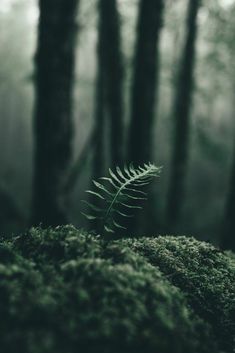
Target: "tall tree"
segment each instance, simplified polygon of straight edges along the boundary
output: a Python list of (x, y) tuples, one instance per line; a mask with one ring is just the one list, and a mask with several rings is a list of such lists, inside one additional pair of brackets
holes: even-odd
[[(229, 189), (228, 197), (225, 210), (225, 214), (223, 228), (223, 232), (222, 236), (221, 243), (222, 248), (227, 249), (231, 249), (229, 250), (235, 251), (235, 157), (234, 157), (233, 166), (231, 175), (231, 179)], [(234, 152), (234, 156), (235, 156), (235, 150)]]
[[(159, 61), (160, 55), (159, 46), (164, 7), (164, 0), (140, 0), (138, 13), (137, 30), (136, 29), (137, 37), (134, 58), (134, 65), (131, 98), (131, 112), (129, 129), (128, 134), (128, 153), (127, 160), (137, 166), (149, 162), (153, 162), (153, 130), (155, 114), (155, 109), (157, 105), (157, 96), (159, 69)], [(156, 231), (157, 224), (155, 204), (155, 193), (151, 186), (149, 192), (149, 196), (148, 205), (145, 210), (139, 217), (129, 221), (128, 227), (134, 232), (141, 232), (145, 231), (149, 232)]]
[(153, 140), (152, 131), (154, 118), (156, 91), (158, 81), (159, 61), (159, 52), (158, 47), (163, 14), (164, 0), (140, 0), (137, 30), (137, 38), (134, 62), (134, 70), (131, 107), (131, 119), (129, 129), (129, 148), (128, 159), (136, 165), (152, 161), (153, 147)]
[(76, 23), (77, 11), (79, 0), (39, 0), (39, 7), (40, 13), (38, 33), (38, 40), (36, 58), (36, 100), (34, 126), (35, 138), (34, 166), (32, 223), (37, 224), (41, 223), (43, 226), (64, 224), (67, 220), (66, 213), (63, 204), (63, 191), (65, 179), (70, 162), (72, 146), (72, 96), (75, 55), (76, 33)]
[[(235, 252), (235, 120), (233, 123), (234, 134), (233, 149), (233, 158), (229, 185), (228, 188), (228, 193), (225, 205), (222, 228), (221, 241), (221, 247), (225, 249), (229, 249)], [(229, 20), (226, 22), (219, 22), (220, 27), (223, 28), (221, 41), (222, 41), (223, 45), (227, 45), (227, 51), (229, 54), (229, 61), (228, 80), (231, 81), (231, 97), (233, 101), (233, 107), (235, 108), (234, 104), (235, 86), (235, 62), (234, 64), (235, 48), (234, 40), (235, 28), (234, 18), (235, 12), (235, 2), (228, 7), (226, 17)], [(218, 37), (218, 33), (216, 33), (216, 40)], [(222, 52), (224, 55), (224, 46)], [(220, 13), (221, 15), (221, 8)]]
[(95, 103), (94, 124), (94, 131), (95, 147), (93, 155), (93, 165), (92, 178), (96, 179), (102, 176), (105, 168), (104, 163), (104, 151), (105, 129), (105, 111), (106, 113), (105, 104), (105, 58), (106, 40), (105, 42), (106, 31), (105, 20), (104, 22), (103, 13), (104, 1), (100, 0), (98, 4), (98, 11), (99, 15), (98, 24), (98, 31), (97, 54), (97, 66), (96, 89)]
[[(94, 148), (92, 168), (92, 179), (97, 179), (104, 175), (106, 165), (105, 161), (106, 157), (110, 158), (112, 166), (121, 164), (123, 161), (123, 109), (122, 92), (123, 72), (121, 46), (120, 29), (119, 17), (117, 5), (117, 0), (99, 0), (98, 5), (98, 12), (99, 16), (98, 21), (97, 63), (96, 91), (95, 102), (94, 125)], [(93, 193), (90, 197), (93, 204), (100, 206), (99, 200)], [(109, 141), (105, 144), (105, 139), (107, 132), (107, 126), (109, 129)], [(96, 220), (95, 228), (99, 231), (100, 222)], [(108, 154), (105, 150), (105, 147), (108, 147)]]
[[(123, 91), (122, 82), (123, 84), (123, 72), (119, 15), (117, 5), (117, 0), (99, 0), (98, 5), (98, 11), (99, 15), (98, 28), (97, 59), (96, 97), (95, 98), (95, 114), (94, 131), (95, 147), (93, 155), (93, 162), (92, 179), (97, 179), (105, 174), (105, 157), (110, 158), (111, 166), (121, 165), (123, 161)], [(91, 195), (91, 202), (100, 207), (99, 200), (93, 195)], [(106, 145), (105, 139), (108, 126), (110, 139)], [(94, 226), (99, 232), (100, 223), (98, 220)], [(107, 145), (109, 153), (104, 149)]]
[(105, 83), (105, 92), (107, 103), (108, 119), (110, 122), (110, 140), (111, 162), (112, 166), (120, 165), (123, 161), (123, 133), (124, 129), (123, 124), (123, 65), (121, 47), (120, 20), (118, 11), (117, 0), (100, 0), (100, 23), (101, 29), (100, 34), (103, 35), (104, 53)]
[(110, 149), (110, 157), (112, 166), (123, 163), (123, 89), (122, 85), (123, 79), (123, 69), (121, 47), (120, 25), (117, 4), (117, 0), (99, 0), (99, 16), (97, 53), (98, 59), (97, 82), (96, 102), (95, 123), (96, 147), (94, 158), (94, 176), (101, 176), (104, 169), (104, 146), (105, 124), (108, 119), (110, 131), (110, 139), (109, 143)]
[(188, 7), (186, 25), (186, 37), (179, 69), (178, 80), (176, 87), (176, 91), (173, 114), (174, 121), (173, 152), (171, 166), (172, 170), (171, 172), (167, 210), (168, 222), (173, 225), (178, 221), (182, 207), (184, 189), (187, 166), (189, 146), (190, 122), (190, 111), (192, 103), (194, 79), (195, 53), (197, 34), (197, 17), (200, 7), (201, 0), (189, 0)]

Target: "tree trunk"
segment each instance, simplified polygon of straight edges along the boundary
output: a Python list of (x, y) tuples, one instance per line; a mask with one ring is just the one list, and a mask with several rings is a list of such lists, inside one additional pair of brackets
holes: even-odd
[(104, 164), (104, 150), (105, 128), (105, 110), (104, 87), (104, 73), (105, 69), (104, 60), (104, 52), (105, 48), (103, 38), (103, 28), (100, 18), (99, 21), (98, 35), (97, 56), (97, 71), (96, 86), (95, 109), (94, 135), (95, 141), (95, 147), (93, 155), (93, 166), (92, 179), (96, 179), (103, 176), (104, 170), (105, 169)]
[(110, 147), (110, 157), (112, 166), (117, 165), (123, 162), (123, 115), (122, 86), (123, 76), (122, 57), (120, 47), (120, 32), (119, 17), (117, 9), (117, 4), (116, 0), (99, 0), (99, 12), (98, 35), (97, 56), (98, 60), (97, 67), (97, 80), (95, 109), (95, 133), (96, 147), (94, 153), (94, 160), (92, 177), (97, 178), (103, 175), (105, 169), (104, 156), (106, 123), (108, 119), (110, 127), (110, 140), (108, 144)]
[(172, 168), (170, 181), (167, 212), (168, 220), (173, 226), (178, 221), (181, 213), (185, 181), (187, 166), (189, 146), (190, 122), (190, 109), (192, 104), (193, 88), (194, 81), (193, 78), (195, 62), (195, 51), (197, 35), (197, 17), (200, 6), (200, 0), (189, 0), (186, 28), (187, 33), (178, 75), (178, 83), (176, 87), (176, 92), (173, 115), (175, 125), (173, 143), (173, 153), (171, 167)]
[(131, 118), (129, 130), (129, 153), (128, 160), (136, 165), (152, 161), (153, 157), (153, 130), (156, 90), (158, 81), (159, 61), (159, 52), (158, 47), (162, 22), (164, 0), (140, 0), (140, 4), (137, 29), (137, 39), (135, 55), (134, 72), (131, 108), (132, 106)]
[[(132, 162), (135, 167), (144, 163), (153, 162), (153, 133), (155, 110), (157, 103), (157, 95), (159, 68), (159, 59), (160, 55), (159, 50), (160, 33), (162, 25), (162, 21), (164, 8), (164, 0), (140, 0), (137, 27), (137, 39), (135, 51), (132, 93), (131, 100), (131, 113), (129, 129), (128, 144), (128, 162)], [(158, 223), (155, 212), (155, 194), (152, 186), (148, 186), (148, 200), (144, 211), (138, 216), (129, 221), (128, 227), (132, 233), (139, 234), (146, 232), (149, 234), (157, 229)]]
[(224, 249), (228, 249), (234, 251), (235, 251), (235, 150), (234, 152), (234, 158), (232, 171), (231, 176), (230, 188), (229, 191), (228, 198), (225, 210), (225, 215), (224, 220), (222, 237), (221, 242), (221, 247)]
[(63, 188), (71, 158), (72, 142), (72, 132), (73, 128), (72, 119), (72, 98), (73, 80), (75, 59), (76, 27), (77, 7), (80, 0), (39, 0), (40, 13), (38, 43), (36, 58), (36, 101), (34, 127), (35, 135), (34, 167), (32, 223), (37, 226), (40, 222), (43, 226), (59, 225), (67, 222), (67, 218), (63, 203), (64, 192)]
[[(95, 142), (95, 147), (93, 157), (93, 162), (92, 179), (97, 179), (104, 175), (106, 167), (105, 162), (105, 156), (110, 157), (111, 167), (121, 164), (123, 161), (123, 138), (122, 85), (123, 77), (122, 56), (120, 48), (121, 43), (120, 36), (120, 30), (119, 17), (116, 0), (99, 0), (99, 6), (98, 10), (99, 14), (98, 31), (97, 59), (97, 74), (96, 91), (95, 114), (94, 130)], [(91, 195), (91, 203), (101, 207), (100, 201), (93, 195)], [(109, 134), (110, 138), (107, 144), (105, 142), (107, 122), (109, 123)], [(98, 232), (100, 229), (100, 222), (96, 221), (94, 226)], [(105, 151), (106, 145), (110, 154)]]
[(123, 66), (121, 48), (121, 43), (120, 28), (119, 15), (117, 7), (117, 0), (100, 0), (99, 6), (100, 16), (100, 40), (103, 44), (104, 75), (105, 95), (107, 110), (107, 116), (110, 123), (110, 141), (111, 163), (112, 167), (123, 163), (123, 83)]

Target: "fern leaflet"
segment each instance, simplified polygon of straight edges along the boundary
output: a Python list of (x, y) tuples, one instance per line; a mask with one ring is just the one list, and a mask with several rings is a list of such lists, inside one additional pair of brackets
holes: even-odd
[(135, 169), (131, 163), (129, 166), (124, 165), (123, 172), (117, 165), (115, 174), (110, 168), (109, 171), (109, 177), (101, 177), (100, 182), (93, 181), (96, 190), (87, 190), (86, 192), (97, 198), (99, 202), (104, 202), (104, 206), (103, 208), (87, 201), (83, 201), (89, 209), (89, 213), (82, 213), (89, 220), (100, 220), (102, 227), (105, 231), (113, 233), (118, 229), (126, 229), (122, 224), (121, 220), (125, 218), (134, 217), (130, 212), (135, 209), (143, 209), (138, 203), (143, 200), (147, 200), (147, 193), (144, 191), (139, 189), (149, 184), (154, 177), (159, 177), (161, 167), (158, 167), (153, 164), (149, 163), (139, 167)]

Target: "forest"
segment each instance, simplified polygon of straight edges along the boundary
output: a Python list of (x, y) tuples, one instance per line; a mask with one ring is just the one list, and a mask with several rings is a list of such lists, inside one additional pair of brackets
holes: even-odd
[(235, 89), (235, 0), (0, 0), (0, 305), (1, 353), (136, 353), (144, 351), (148, 353), (235, 353), (235, 107), (234, 101)]

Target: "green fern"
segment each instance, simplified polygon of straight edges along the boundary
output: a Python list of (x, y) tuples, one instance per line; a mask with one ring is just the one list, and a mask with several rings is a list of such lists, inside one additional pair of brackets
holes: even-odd
[[(161, 167), (157, 167), (153, 164), (149, 163), (150, 164), (144, 164), (143, 167), (134, 168), (131, 163), (129, 167), (125, 166), (123, 171), (118, 167), (116, 167), (116, 174), (110, 168), (109, 171), (110, 177), (101, 177), (100, 179), (104, 181), (104, 183), (93, 181), (96, 190), (87, 190), (86, 192), (90, 194), (100, 202), (98, 203), (104, 202), (104, 208), (84, 200), (83, 201), (88, 207), (90, 211), (89, 213), (82, 213), (87, 219), (93, 221), (93, 220), (100, 221), (104, 230), (113, 233), (118, 229), (127, 229), (122, 225), (121, 220), (125, 218), (134, 217), (130, 212), (136, 209), (143, 209), (138, 203), (143, 200), (147, 200), (147, 193), (140, 189), (149, 184), (154, 177), (159, 177)], [(102, 185), (108, 182), (108, 186)]]

